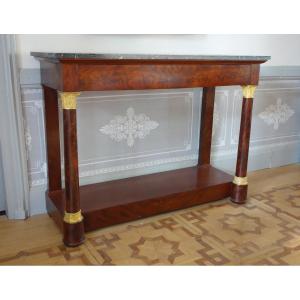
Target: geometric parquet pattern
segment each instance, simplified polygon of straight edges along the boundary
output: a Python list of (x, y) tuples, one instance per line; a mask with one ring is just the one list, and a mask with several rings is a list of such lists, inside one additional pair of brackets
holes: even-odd
[(250, 196), (246, 205), (235, 205), (227, 199), (212, 203), (149, 218), (143, 220), (110, 227), (87, 234), (85, 244), (77, 248), (66, 248), (59, 242), (51, 245), (19, 251), (0, 257), (0, 265), (300, 265), (300, 184), (294, 184), (272, 189), (268, 191)]

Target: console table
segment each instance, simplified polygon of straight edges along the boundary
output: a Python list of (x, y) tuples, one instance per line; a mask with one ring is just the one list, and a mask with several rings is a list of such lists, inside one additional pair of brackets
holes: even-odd
[[(233, 202), (241, 204), (245, 202), (247, 197), (247, 169), (253, 97), (259, 78), (260, 65), (271, 58), (267, 56), (192, 56), (170, 55), (126, 55), (59, 53), (44, 53), (32, 52), (33, 56), (40, 60), (41, 68), (41, 79), (44, 93), (46, 140), (48, 171), (48, 188), (46, 195), (48, 212), (62, 229), (64, 243), (68, 246), (76, 246), (84, 242), (84, 232), (111, 225), (170, 211), (189, 207), (202, 203), (222, 199), (230, 196)], [(203, 86), (203, 93), (200, 130), (199, 160), (197, 166), (170, 171), (101, 183), (79, 186), (76, 117), (76, 97), (84, 91), (139, 90), (152, 89), (195, 88)], [(235, 176), (233, 177), (211, 166), (210, 159), (215, 91), (215, 86), (242, 85), (243, 97), (239, 141)], [(62, 186), (58, 107), (58, 98), (60, 98), (63, 111), (64, 155), (64, 163), (65, 189)]]

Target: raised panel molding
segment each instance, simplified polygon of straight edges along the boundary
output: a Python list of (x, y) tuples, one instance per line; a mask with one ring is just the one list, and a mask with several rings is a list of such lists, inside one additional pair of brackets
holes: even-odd
[[(197, 136), (197, 132), (193, 133), (194, 127), (194, 123), (193, 118), (199, 118), (199, 107), (195, 113), (194, 97), (200, 98), (199, 91), (189, 92), (191, 91), (172, 93), (164, 91), (156, 92), (151, 94), (146, 91), (144, 93), (120, 92), (109, 95), (98, 93), (92, 97), (89, 93), (83, 93), (78, 102), (78, 134), (83, 137), (79, 141), (79, 154), (81, 167), (86, 164), (102, 162), (106, 160), (117, 160), (148, 157), (154, 155), (166, 153), (182, 152), (190, 150), (198, 145), (193, 145), (193, 134)], [(118, 115), (123, 114), (129, 107), (133, 108), (139, 115), (146, 113), (160, 126), (146, 139), (138, 139), (132, 147), (128, 147), (127, 140), (117, 142), (109, 137), (99, 133), (99, 127), (102, 128)], [(172, 119), (172, 111), (177, 111), (177, 117), (181, 119), (181, 129), (177, 124), (177, 129), (181, 131), (182, 138), (177, 139), (180, 132), (174, 132), (174, 122), (176, 115)], [(94, 149), (85, 149), (85, 144), (93, 144)], [(103, 145), (107, 145), (106, 153), (103, 149)], [(90, 154), (90, 150), (94, 150), (98, 153)], [(152, 143), (154, 139), (157, 142), (159, 138), (159, 144)], [(88, 130), (89, 136), (84, 135)]]
[[(269, 87), (270, 83), (262, 81), (255, 95), (253, 110), (253, 116), (251, 136), (251, 145), (256, 145), (274, 142), (284, 141), (299, 140), (300, 136), (300, 129), (297, 123), (300, 116), (300, 81), (296, 80), (287, 80), (287, 87), (285, 87), (285, 80), (277, 81), (277, 87), (274, 86), (275, 81), (273, 82), (273, 86)], [(237, 90), (234, 93), (231, 129), (231, 136), (230, 141), (231, 145), (237, 145), (238, 143), (239, 126), (240, 122), (238, 116), (241, 109), (241, 99), (242, 95), (241, 91)], [(272, 118), (280, 118), (283, 120), (275, 126), (270, 126), (266, 121), (268, 110), (278, 110), (274, 112)], [(280, 98), (280, 104), (278, 101)], [(282, 105), (279, 108), (278, 105)], [(294, 86), (291, 85), (292, 82)], [(275, 112), (277, 116), (274, 115)]]
[(215, 101), (213, 119), (212, 145), (213, 149), (217, 147), (224, 147), (226, 144), (226, 135), (227, 137), (226, 125), (228, 121), (228, 114), (229, 96), (230, 98), (229, 90), (221, 87), (216, 89)]
[[(78, 101), (78, 119), (80, 184), (85, 184), (163, 171), (196, 165), (198, 156), (199, 131), (202, 89), (181, 89), (175, 90), (97, 92), (82, 93)], [(295, 78), (281, 79), (268, 77), (261, 81), (255, 96), (253, 115), (253, 128), (251, 139), (249, 169), (252, 170), (299, 162), (300, 130), (296, 120), (300, 118), (300, 80)], [(31, 189), (31, 214), (35, 214), (45, 212), (44, 195), (47, 180), (46, 173), (43, 108), (42, 91), (40, 85), (29, 80), (29, 84), (22, 82), (22, 99), (25, 122), (25, 137), (28, 155), (29, 177)], [(220, 168), (233, 173), (235, 166), (242, 97), (241, 87), (218, 87), (216, 91), (213, 131), (212, 154), (212, 163)], [(281, 114), (281, 109), (285, 115), (271, 115), (272, 121), (265, 122), (268, 113)], [(26, 79), (31, 78), (26, 71)]]
[(29, 186), (46, 185), (47, 176), (45, 152), (45, 142), (44, 135), (45, 131), (44, 126), (43, 101), (41, 88), (35, 89), (25, 89), (23, 88), (21, 92), (24, 121), (25, 133), (25, 138), (27, 157), (27, 163), (29, 171)]

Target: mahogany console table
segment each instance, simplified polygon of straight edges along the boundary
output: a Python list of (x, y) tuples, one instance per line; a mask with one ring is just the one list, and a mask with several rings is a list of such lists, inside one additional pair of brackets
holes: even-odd
[[(32, 55), (40, 60), (41, 68), (41, 79), (44, 92), (48, 173), (47, 208), (49, 213), (63, 230), (63, 241), (68, 246), (76, 246), (84, 242), (84, 232), (111, 225), (178, 209), (185, 208), (202, 203), (221, 199), (230, 196), (235, 203), (245, 203), (247, 196), (247, 169), (253, 95), (259, 80), (260, 65), (271, 58), (266, 56), (229, 56), (127, 55), (58, 53), (41, 53), (33, 52)], [(200, 130), (199, 160), (197, 166), (178, 170), (83, 186), (79, 187), (76, 117), (76, 97), (83, 91), (135, 90), (154, 89), (187, 88), (203, 87), (203, 97)], [(236, 169), (234, 178), (210, 165), (210, 160), (215, 86), (242, 85), (243, 99)], [(61, 98), (63, 113), (65, 179), (65, 188), (62, 188), (58, 108), (58, 94)]]

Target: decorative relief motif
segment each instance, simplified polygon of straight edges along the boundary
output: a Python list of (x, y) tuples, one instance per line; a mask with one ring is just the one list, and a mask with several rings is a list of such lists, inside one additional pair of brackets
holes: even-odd
[(44, 134), (44, 129), (43, 108), (42, 93), (40, 88), (22, 88), (22, 101), (24, 117), (24, 129), (26, 152), (28, 165), (29, 175), (28, 173), (30, 187), (45, 185), (47, 181), (47, 165), (45, 161)]
[(276, 104), (272, 104), (265, 109), (265, 111), (261, 112), (259, 115), (260, 118), (264, 120), (265, 123), (269, 125), (273, 125), (274, 130), (278, 130), (280, 124), (287, 122), (290, 117), (294, 114), (294, 110), (291, 109), (286, 103), (282, 103), (282, 99), (278, 97)]
[(198, 154), (191, 154), (193, 155), (188, 155), (184, 156), (167, 158), (141, 162), (140, 163), (136, 163), (124, 165), (120, 165), (113, 167), (102, 168), (93, 170), (82, 171), (79, 173), (79, 177), (81, 178), (95, 176), (103, 174), (114, 173), (131, 170), (142, 168), (151, 167), (153, 167), (169, 163), (177, 163), (186, 161), (191, 160), (197, 160), (198, 158)]
[(131, 148), (134, 144), (136, 139), (142, 139), (149, 135), (150, 131), (158, 127), (159, 123), (155, 121), (150, 120), (150, 118), (144, 114), (140, 114), (136, 115), (134, 109), (131, 107), (129, 107), (126, 112), (126, 116), (117, 116), (112, 119), (109, 123), (98, 130), (104, 134), (109, 135), (112, 140), (119, 142), (127, 139), (127, 145)]
[(45, 178), (47, 178), (47, 174), (48, 170), (47, 163), (44, 162), (42, 165), (40, 170), (43, 174)]
[(27, 161), (29, 158), (29, 153), (32, 149), (32, 138), (29, 127), (27, 126), (26, 125), (25, 134), (25, 141), (27, 153)]
[[(47, 183), (47, 163), (46, 163), (42, 161), (38, 160), (37, 163), (37, 171), (35, 172), (31, 171), (30, 178), (31, 183), (30, 184), (31, 187), (35, 186), (44, 185)], [(35, 173), (39, 173), (38, 174), (43, 177), (42, 178), (34, 179), (32, 177)]]

